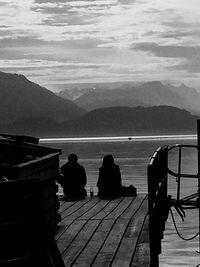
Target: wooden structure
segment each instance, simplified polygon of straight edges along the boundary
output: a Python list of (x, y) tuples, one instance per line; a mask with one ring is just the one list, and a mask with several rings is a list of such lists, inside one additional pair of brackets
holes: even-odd
[(159, 266), (159, 255), (161, 252), (161, 241), (163, 237), (163, 233), (165, 229), (165, 223), (168, 217), (169, 207), (170, 203), (168, 195), (167, 188), (168, 180), (167, 182), (168, 174), (168, 147), (159, 147), (153, 155), (148, 166), (148, 191), (149, 203), (148, 201), (149, 209), (149, 223), (150, 245), (150, 249), (151, 261), (150, 266), (155, 267)]
[(19, 266), (24, 267), (28, 266), (32, 267), (36, 266), (59, 267), (65, 267), (55, 241), (44, 216), (43, 203), (41, 195), (40, 180), (35, 178), (33, 179), (24, 180), (4, 181), (0, 183), (0, 245), (1, 249), (0, 256), (0, 266), (5, 267)]
[(117, 266), (121, 267), (130, 266), (142, 266), (140, 267), (150, 266), (149, 232), (148, 207), (148, 200), (147, 195), (140, 195), (136, 197), (121, 197), (113, 199), (102, 199), (95, 196), (81, 200), (67, 201), (61, 201), (60, 213), (62, 217), (62, 220), (58, 227), (55, 237), (57, 241), (57, 244), (63, 259), (65, 266), (104, 266)]
[[(55, 227), (60, 220), (60, 217), (58, 213), (59, 207), (59, 202), (56, 194), (58, 190), (55, 180), (59, 173), (59, 156), (61, 152), (60, 150), (39, 146), (37, 143), (39, 139), (25, 136), (20, 136), (0, 135), (0, 180), (5, 181), (39, 179), (40, 183), (41, 193), (42, 191), (43, 208), (45, 213), (45, 217), (51, 229), (55, 228)], [(1, 187), (1, 181), (0, 184)]]

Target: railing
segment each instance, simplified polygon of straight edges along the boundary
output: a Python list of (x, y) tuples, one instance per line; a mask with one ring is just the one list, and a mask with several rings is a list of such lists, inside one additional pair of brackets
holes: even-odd
[[(200, 201), (200, 196), (199, 187), (200, 183), (199, 170), (199, 161), (198, 164), (198, 168), (197, 173), (182, 173), (182, 158), (183, 148), (188, 148), (197, 149), (197, 154), (199, 157), (199, 146), (195, 145), (176, 145), (169, 148), (167, 146), (158, 148), (152, 157), (148, 166), (148, 186), (149, 208), (149, 222), (150, 240), (150, 244), (151, 266), (155, 267), (159, 266), (159, 255), (161, 252), (161, 241), (165, 227), (165, 223), (167, 219), (170, 208), (172, 205), (177, 211), (183, 220), (185, 214), (184, 209), (200, 208), (199, 199)], [(181, 179), (185, 178), (189, 178), (198, 179), (198, 183), (197, 192), (187, 196), (181, 198)], [(168, 196), (168, 174), (176, 178), (177, 186), (177, 195), (175, 199), (172, 199), (171, 196)], [(168, 153), (174, 149), (178, 149), (177, 171), (171, 170), (168, 166)]]
[(177, 205), (178, 204), (183, 205), (188, 207), (186, 208), (196, 208), (196, 201), (192, 201), (192, 199), (197, 198), (199, 194), (198, 192), (190, 195), (183, 198), (180, 197), (181, 189), (181, 179), (184, 178), (188, 178), (199, 179), (199, 177), (198, 173), (183, 173), (182, 170), (182, 158), (183, 148), (189, 148), (196, 149), (197, 151), (197, 156), (198, 154), (198, 146), (196, 145), (176, 145), (171, 147), (168, 150), (168, 152), (174, 149), (178, 149), (178, 159), (177, 166), (178, 164), (177, 172), (173, 171), (172, 170), (168, 168), (168, 172), (171, 176), (176, 177), (177, 187), (177, 194), (176, 199), (172, 200), (175, 201)]
[[(185, 215), (184, 209), (199, 208), (199, 235), (200, 231), (200, 120), (197, 120), (197, 145), (176, 145), (169, 148), (167, 146), (158, 148), (156, 152), (153, 155), (148, 166), (147, 173), (148, 171), (148, 182), (149, 212), (150, 250), (151, 262), (150, 266), (155, 267), (159, 266), (159, 255), (161, 252), (161, 240), (163, 237), (163, 232), (165, 228), (165, 223), (167, 219), (169, 211), (172, 205), (176, 209), (180, 216), (183, 218)], [(188, 148), (197, 149), (197, 173), (182, 173), (182, 152), (183, 148)], [(190, 178), (197, 179), (197, 192), (185, 197), (181, 198), (181, 179)], [(176, 199), (171, 199), (171, 196), (168, 196), (167, 188), (168, 186), (168, 173), (172, 176), (176, 177), (177, 187), (177, 195)], [(175, 148), (179, 149), (178, 150), (177, 172), (173, 171), (168, 168), (168, 153)], [(199, 236), (199, 254), (200, 252), (200, 234)]]
[(161, 240), (163, 237), (163, 232), (165, 228), (165, 223), (167, 219), (169, 210), (169, 202), (167, 194), (167, 178), (168, 156), (168, 146), (158, 148), (156, 152), (153, 155), (148, 166), (148, 182), (149, 214), (149, 223), (150, 239), (150, 243), (151, 267), (155, 267), (159, 266), (159, 255), (161, 252)]

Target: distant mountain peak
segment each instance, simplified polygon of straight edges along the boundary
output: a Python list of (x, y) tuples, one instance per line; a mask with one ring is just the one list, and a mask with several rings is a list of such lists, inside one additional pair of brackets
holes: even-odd
[(59, 121), (67, 120), (72, 119), (85, 113), (85, 111), (81, 108), (71, 101), (63, 99), (57, 96), (47, 89), (36, 84), (27, 79), (24, 75), (0, 72), (0, 122), (7, 123), (15, 121), (27, 116), (32, 117), (49, 117)]

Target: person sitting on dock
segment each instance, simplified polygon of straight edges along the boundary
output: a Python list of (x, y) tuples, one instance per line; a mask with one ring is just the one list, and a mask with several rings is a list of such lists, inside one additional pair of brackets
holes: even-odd
[(126, 196), (131, 196), (135, 197), (137, 195), (137, 191), (135, 187), (131, 185), (127, 187), (126, 186), (122, 186), (121, 175), (120, 169), (118, 165), (114, 163), (114, 159), (112, 155), (108, 155), (103, 158), (103, 163), (101, 167), (99, 169), (99, 175), (97, 184), (98, 190), (98, 196), (105, 197)]
[(98, 195), (101, 196), (116, 196), (121, 195), (122, 188), (121, 179), (121, 175), (119, 166), (114, 163), (114, 159), (112, 155), (108, 155), (103, 158), (103, 162), (101, 167), (99, 169), (99, 175), (97, 185), (99, 192), (98, 190)]
[(84, 197), (88, 194), (87, 193), (85, 189), (85, 186), (87, 182), (87, 178), (85, 170), (83, 166), (78, 163), (78, 159), (77, 155), (71, 153), (68, 157), (68, 162), (64, 164), (61, 168), (61, 174), (64, 176), (60, 176), (60, 177), (58, 181), (61, 185), (63, 188), (64, 193), (66, 197), (71, 198), (75, 198)]

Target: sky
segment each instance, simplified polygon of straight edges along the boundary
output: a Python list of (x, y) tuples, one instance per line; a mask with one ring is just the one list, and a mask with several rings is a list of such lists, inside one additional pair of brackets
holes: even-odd
[(200, 89), (200, 0), (194, 0), (73, 0), (0, 0), (0, 71), (23, 74), (29, 79), (53, 91), (58, 91), (60, 87), (68, 83), (99, 82), (128, 81), (149, 81), (156, 80), (178, 82)]

